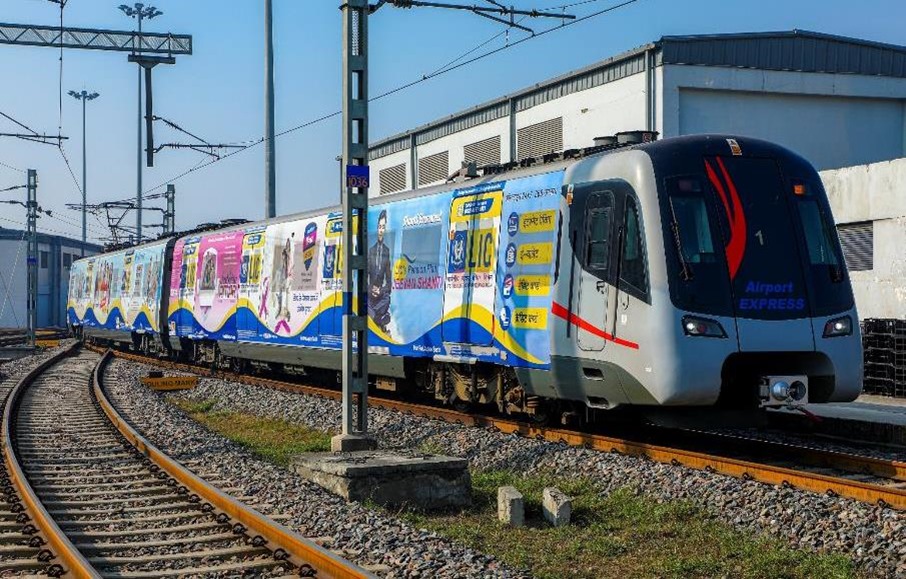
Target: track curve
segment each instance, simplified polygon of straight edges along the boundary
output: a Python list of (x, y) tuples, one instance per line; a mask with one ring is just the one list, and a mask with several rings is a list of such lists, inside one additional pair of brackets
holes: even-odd
[(313, 577), (369, 577), (367, 572), (259, 514), (211, 486), (154, 447), (124, 421), (104, 395), (102, 380), (104, 364), (108, 357), (71, 348), (22, 379), (8, 400), (4, 414), (4, 456), (11, 474), (10, 479), (46, 545), (38, 565), (32, 565), (30, 572), (81, 577), (153, 577), (185, 575), (212, 577), (308, 576)]

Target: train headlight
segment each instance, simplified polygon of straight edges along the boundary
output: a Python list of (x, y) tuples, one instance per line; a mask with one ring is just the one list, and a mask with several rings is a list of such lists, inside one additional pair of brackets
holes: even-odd
[(779, 380), (772, 385), (771, 390), (771, 394), (774, 399), (779, 400), (785, 400), (789, 398), (791, 394), (791, 385), (785, 381)]
[(825, 324), (823, 334), (824, 338), (847, 336), (852, 334), (852, 319), (848, 316), (842, 317), (830, 320)]
[(690, 336), (726, 338), (727, 336), (720, 323), (714, 320), (692, 316), (684, 316), (682, 319), (682, 324), (685, 335)]

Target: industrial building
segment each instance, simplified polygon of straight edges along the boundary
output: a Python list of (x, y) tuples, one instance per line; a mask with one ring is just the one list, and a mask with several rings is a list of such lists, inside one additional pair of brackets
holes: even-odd
[[(72, 262), (82, 257), (99, 253), (103, 247), (56, 235), (38, 233), (38, 276), (37, 327), (66, 327), (66, 306), (68, 293), (69, 271)], [(26, 232), (19, 230), (0, 227), (0, 328), (20, 328), (26, 326), (27, 294), (27, 249)]]
[(662, 137), (711, 132), (730, 133), (768, 139), (800, 152), (820, 170), (884, 161), (906, 156), (906, 47), (796, 30), (787, 32), (663, 37), (658, 41), (374, 143), (371, 148), (372, 191), (377, 195), (441, 183), (466, 162), (485, 164), (507, 162), (561, 150), (591, 146), (594, 138), (637, 129), (657, 130)]
[(513, 161), (557, 151), (592, 146), (595, 138), (638, 129), (656, 130), (663, 138), (698, 133), (725, 133), (762, 138), (785, 145), (810, 160), (821, 173), (833, 207), (852, 278), (861, 317), (906, 318), (906, 261), (901, 250), (906, 244), (906, 200), (901, 192), (906, 179), (906, 114), (906, 47), (798, 30), (787, 32), (670, 36), (578, 70), (371, 144), (372, 195), (378, 195), (442, 183), (468, 163), (483, 165)]

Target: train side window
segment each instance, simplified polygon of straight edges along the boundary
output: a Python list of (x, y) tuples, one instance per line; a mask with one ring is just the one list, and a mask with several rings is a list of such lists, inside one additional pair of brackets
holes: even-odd
[(620, 267), (620, 277), (622, 288), (642, 299), (648, 294), (648, 285), (644, 247), (642, 243), (638, 207), (634, 198), (626, 196), (626, 204), (623, 248)]
[(826, 265), (839, 268), (840, 264), (835, 248), (832, 230), (827, 220), (824, 216), (816, 200), (812, 199), (804, 199), (799, 202), (799, 213), (805, 235), (809, 258), (812, 265)]
[(600, 270), (607, 270), (609, 264), (610, 250), (610, 237), (613, 203), (613, 198), (609, 191), (602, 195), (594, 195), (589, 198), (586, 222), (586, 234), (585, 261), (587, 269)]

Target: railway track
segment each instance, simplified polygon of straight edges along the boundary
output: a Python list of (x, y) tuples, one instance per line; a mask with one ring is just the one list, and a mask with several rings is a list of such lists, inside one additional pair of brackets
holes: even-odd
[[(0, 329), (0, 347), (24, 345), (27, 341), (27, 332), (23, 329)], [(36, 331), (36, 338), (39, 340), (58, 340), (67, 337), (68, 332), (66, 330), (50, 329), (45, 329)]]
[[(868, 503), (906, 510), (906, 462), (887, 460), (809, 447), (702, 431), (669, 431), (645, 440), (623, 438), (560, 428), (549, 428), (497, 416), (464, 413), (451, 409), (371, 396), (368, 402), (375, 406), (442, 420), (493, 429), (522, 436), (599, 450), (649, 458), (656, 461), (709, 471), (770, 484), (793, 487), (812, 492), (842, 496)], [(339, 399), (341, 392), (328, 388), (294, 383), (275, 379), (200, 368), (196, 366), (116, 351), (113, 355), (129, 360), (181, 371), (207, 375), (280, 390)]]
[(0, 569), (26, 574), (84, 577), (155, 577), (172, 576), (231, 577), (305, 576), (310, 577), (370, 577), (366, 572), (229, 497), (165, 455), (131, 428), (106, 398), (103, 387), (103, 369), (109, 357), (71, 347), (30, 373), (10, 392), (4, 412), (3, 448), (6, 471), (2, 479), (8, 510), (0, 509)]

